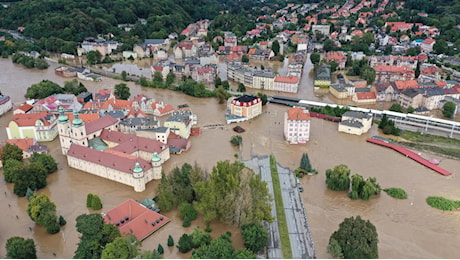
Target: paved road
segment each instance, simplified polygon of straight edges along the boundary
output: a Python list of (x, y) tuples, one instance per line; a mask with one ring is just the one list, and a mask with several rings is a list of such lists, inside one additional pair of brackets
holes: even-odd
[[(291, 244), (292, 255), (294, 259), (316, 258), (316, 254), (314, 249), (314, 245), (309, 228), (306, 214), (297, 185), (296, 179), (293, 173), (287, 168), (281, 167), (283, 166), (277, 165), (282, 193), (283, 204), (285, 211), (288, 226), (288, 230)], [(269, 244), (267, 248), (267, 258), (272, 259), (281, 259), (282, 256), (278, 224), (276, 220), (276, 206), (273, 202), (271, 212), (275, 220), (271, 223), (267, 224), (270, 236), (269, 239)], [(263, 181), (266, 181), (269, 191), (273, 196), (273, 186), (271, 176), (269, 156), (253, 157), (253, 160), (244, 161), (245, 165), (249, 168), (260, 174)]]

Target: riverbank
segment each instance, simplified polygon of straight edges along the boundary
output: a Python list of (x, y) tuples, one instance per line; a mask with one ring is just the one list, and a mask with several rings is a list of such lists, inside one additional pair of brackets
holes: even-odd
[(453, 159), (460, 159), (460, 140), (456, 139), (439, 136), (404, 130), (398, 138), (396, 138), (396, 142), (401, 145), (407, 148), (419, 150), (425, 152), (433, 153), (437, 155), (442, 156)]

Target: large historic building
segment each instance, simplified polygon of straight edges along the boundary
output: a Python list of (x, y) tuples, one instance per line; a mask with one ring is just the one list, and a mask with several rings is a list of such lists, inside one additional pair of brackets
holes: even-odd
[(58, 131), (63, 154), (67, 156), (68, 165), (73, 168), (124, 184), (134, 187), (135, 191), (140, 192), (144, 191), (146, 184), (152, 180), (156, 180), (161, 179), (162, 164), (170, 158), (169, 147), (160, 141), (119, 132), (119, 120), (110, 116), (106, 116), (90, 122), (86, 124), (80, 119), (78, 113), (74, 112), (73, 120), (71, 122), (60, 107), (60, 114), (58, 120)]
[(285, 112), (284, 121), (284, 136), (287, 141), (291, 144), (304, 144), (308, 142), (310, 134), (310, 123), (311, 119), (308, 111), (298, 107), (294, 107)]

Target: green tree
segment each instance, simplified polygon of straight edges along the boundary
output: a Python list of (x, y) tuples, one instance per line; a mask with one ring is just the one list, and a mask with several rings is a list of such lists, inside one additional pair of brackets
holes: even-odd
[(170, 234), (168, 237), (167, 243), (168, 247), (174, 246), (174, 241), (172, 236)]
[(63, 88), (62, 88), (57, 84), (51, 81), (47, 80), (42, 80), (40, 83), (34, 84), (29, 87), (26, 91), (25, 97), (29, 99), (42, 99), (54, 94), (59, 94), (64, 92)]
[(52, 227), (47, 231), (52, 231), (48, 233), (53, 233), (57, 225), (57, 231), (59, 231), (59, 225), (57, 221), (56, 211), (56, 207), (54, 203), (44, 194), (38, 195), (32, 195), (27, 208), (27, 212), (31, 219), (39, 225), (46, 227)]
[(3, 164), (5, 164), (7, 160), (12, 159), (18, 161), (22, 161), (23, 157), (23, 152), (18, 146), (14, 144), (6, 143), (3, 147), (1, 153), (1, 157)]
[(248, 63), (249, 61), (249, 59), (247, 55), (243, 55), (242, 58), (241, 62), (242, 61), (244, 63)]
[(6, 258), (13, 259), (37, 259), (36, 251), (36, 247), (33, 239), (27, 239), (20, 237), (16, 236), (8, 239), (6, 243)]
[(66, 225), (67, 222), (66, 221), (62, 215), (60, 215), (59, 218), (58, 222), (60, 226), (62, 226)]
[(126, 100), (130, 97), (130, 90), (128, 86), (125, 83), (115, 84), (115, 89), (114, 93), (119, 99)]
[(154, 85), (155, 88), (161, 88), (163, 84), (163, 76), (161, 72), (156, 70), (153, 75), (153, 79), (152, 81)]
[(121, 73), (121, 77), (123, 81), (127, 81), (127, 72), (123, 70)]
[(445, 117), (449, 118), (453, 118), (454, 113), (456, 108), (456, 106), (454, 102), (448, 101), (443, 105), (443, 109), (442, 112)]
[(84, 85), (76, 79), (71, 80), (73, 81), (65, 81), (64, 84), (64, 92), (67, 93), (71, 93), (75, 95), (77, 95), (81, 93), (86, 92), (88, 91)]
[(323, 44), (323, 48), (325, 52), (329, 52), (335, 50), (336, 47), (334, 41), (328, 38), (328, 39), (325, 40)]
[(163, 259), (162, 253), (161, 255), (157, 250), (153, 250), (151, 251), (144, 251), (140, 257), (142, 259)]
[(161, 244), (158, 244), (157, 251), (159, 254), (163, 255), (164, 253), (164, 249)]
[(143, 87), (147, 87), (149, 86), (149, 82), (146, 77), (143, 76), (139, 79), (138, 84), (141, 85)]
[(329, 243), (327, 247), (327, 252), (333, 256), (335, 258), (341, 259), (344, 258), (341, 246), (339, 244), (336, 239), (331, 238)]
[(242, 136), (240, 135), (233, 135), (231, 138), (230, 143), (236, 146), (238, 146), (242, 145)]
[(411, 106), (410, 105), (407, 109), (407, 113), (411, 114), (415, 112), (415, 109)]
[(278, 41), (279, 40), (274, 40), (272, 44), (272, 51), (274, 52), (275, 56), (278, 56), (280, 53), (280, 45)]
[(23, 162), (15, 160), (16, 159), (9, 159), (5, 161), (4, 162), (3, 170), (4, 174), (4, 180), (9, 183), (10, 183), (14, 182), (15, 178), (19, 172), (23, 171), (24, 166)]
[(311, 172), (313, 170), (307, 153), (303, 153), (301, 158), (300, 165), (299, 167), (304, 170), (308, 172)]
[(192, 259), (230, 259), (234, 258), (235, 249), (233, 248), (230, 237), (232, 233), (228, 232), (221, 235), (221, 237), (212, 240), (208, 245), (203, 245), (199, 250), (192, 252)]
[(101, 53), (98, 51), (89, 51), (87, 54), (87, 62), (89, 65), (93, 65), (101, 63), (102, 57)]
[(121, 237), (116, 237), (112, 242), (108, 243), (102, 251), (101, 256), (102, 259), (131, 259), (137, 256), (137, 248), (136, 244), (131, 243), (130, 239)]
[(190, 235), (190, 236), (192, 240), (192, 247), (195, 248), (200, 248), (201, 246), (209, 244), (212, 239), (210, 233), (206, 232), (205, 231), (198, 228), (195, 228), (193, 232)]
[(187, 234), (183, 234), (180, 238), (176, 247), (178, 248), (179, 252), (183, 253), (187, 253), (189, 251), (193, 248), (193, 242), (191, 236), (190, 236)]
[(54, 172), (58, 170), (57, 164), (53, 157), (51, 155), (36, 153), (35, 151), (29, 160), (32, 163), (36, 163), (40, 165), (46, 170), (47, 174), (49, 174)]
[(259, 223), (250, 223), (252, 224), (248, 224), (241, 226), (242, 232), (242, 237), (244, 241), (244, 245), (250, 250), (254, 252), (257, 252), (267, 246), (268, 242), (269, 235), (267, 230), (264, 226)]
[(389, 110), (391, 111), (400, 112), (398, 113), (403, 113), (403, 106), (402, 108), (401, 104), (397, 103), (393, 103)]
[(419, 55), (421, 51), (420, 48), (421, 47), (410, 47), (412, 48), (408, 48), (406, 51), (406, 54), (409, 56), (415, 56)]
[(434, 43), (433, 47), (433, 51), (437, 54), (447, 54), (447, 52), (449, 48), (446, 41), (443, 39), (439, 39)]
[(350, 171), (348, 167), (348, 166), (341, 164), (342, 165), (335, 166), (333, 170), (329, 169), (326, 170), (326, 183), (328, 188), (332, 190), (340, 191), (347, 190), (349, 189), (350, 181)]
[(361, 70), (360, 77), (366, 80), (366, 81), (368, 85), (372, 84), (375, 80), (376, 76), (376, 73), (374, 69), (368, 66), (366, 66)]
[[(184, 222), (184, 224), (187, 220), (189, 223), (197, 218), (197, 214), (196, 211), (191, 204), (187, 202), (183, 202), (179, 207), (179, 216)], [(187, 227), (191, 225), (186, 226), (184, 225), (182, 226)]]
[(265, 106), (268, 102), (268, 98), (266, 94), (259, 92), (258, 91), (257, 95), (260, 99), (261, 97), (262, 102), (262, 106)]
[(228, 81), (229, 80), (224, 80), (223, 82), (222, 80), (222, 85), (225, 90), (229, 90), (230, 89), (230, 85)]
[(220, 77), (216, 77), (215, 81), (214, 82), (215, 88), (217, 88), (222, 85), (222, 81)]
[(234, 258), (237, 259), (255, 259), (256, 257), (256, 256), (253, 252), (248, 249), (242, 249), (240, 250), (236, 250), (234, 253)]
[(101, 201), (98, 195), (94, 194), (93, 194), (91, 202), (91, 205), (92, 209), (97, 210), (98, 210), (102, 209), (103, 206)]
[(172, 85), (173, 84), (176, 77), (174, 73), (174, 71), (173, 73), (172, 71), (168, 73), (165, 81), (165, 85), (168, 87)]
[(87, 194), (86, 205), (88, 207), (92, 207), (93, 196), (94, 196), (93, 194), (89, 193)]
[(310, 54), (310, 60), (312, 63), (313, 64), (319, 64), (319, 63), (321, 59), (321, 57), (319, 53), (315, 52), (314, 52)]
[(28, 187), (33, 190), (40, 189), (46, 187), (47, 183), (47, 174), (45, 168), (38, 164), (32, 163), (31, 164), (22, 166), (19, 171), (14, 178), (14, 183), (13, 192), (17, 195), (21, 197), (26, 195)]
[(246, 88), (243, 83), (239, 83), (237, 90), (239, 92), (246, 92)]
[(75, 252), (74, 258), (79, 259), (94, 259), (101, 258), (102, 251), (108, 243), (110, 243), (120, 236), (118, 228), (111, 224), (105, 224), (102, 215), (98, 213), (92, 214), (85, 214), (81, 215), (76, 218), (76, 230), (81, 234), (79, 243), (77, 248)]
[[(336, 249), (340, 248), (344, 258), (348, 259), (352, 258), (365, 259), (373, 259), (378, 258), (378, 236), (376, 228), (369, 220), (365, 221), (360, 216), (347, 218), (339, 225), (339, 229), (332, 234), (329, 241), (329, 247), (335, 247)], [(340, 252), (335, 252), (335, 256), (340, 256)], [(338, 246), (334, 245), (337, 241)], [(336, 239), (336, 242), (332, 241)]]
[(222, 86), (218, 86), (215, 90), (215, 95), (217, 98), (219, 102), (219, 104), (224, 104), (227, 99), (231, 96)]

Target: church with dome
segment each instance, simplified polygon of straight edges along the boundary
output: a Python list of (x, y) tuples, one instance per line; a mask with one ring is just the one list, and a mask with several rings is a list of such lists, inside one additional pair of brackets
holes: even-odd
[(64, 114), (63, 108), (59, 107), (59, 116), (57, 121), (59, 138), (63, 155), (67, 156), (68, 165), (73, 168), (133, 187), (136, 192), (140, 192), (144, 191), (147, 183), (153, 180), (157, 180), (161, 179), (162, 166), (170, 157), (169, 147), (165, 143), (152, 139), (124, 133), (119, 131), (119, 120), (108, 115), (93, 121), (85, 123), (79, 117), (78, 112), (73, 111), (73, 120), (69, 120), (68, 116)]

